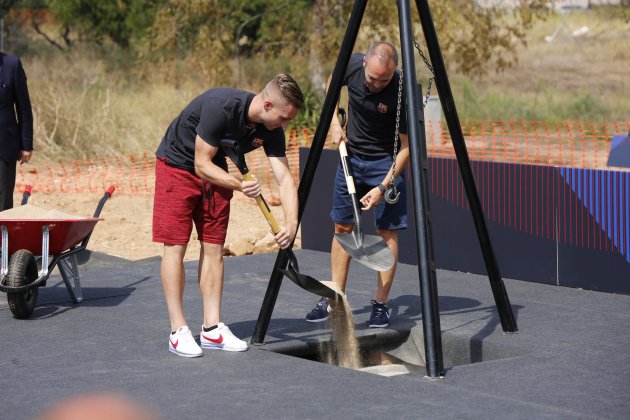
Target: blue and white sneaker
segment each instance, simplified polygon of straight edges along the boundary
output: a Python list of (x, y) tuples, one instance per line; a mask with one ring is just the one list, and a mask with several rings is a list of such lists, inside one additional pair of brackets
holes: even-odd
[(372, 310), (371, 315), (369, 321), (369, 327), (374, 328), (383, 328), (388, 326), (389, 322), (389, 317), (390, 313), (389, 309), (384, 302), (380, 302), (372, 299)]
[(314, 323), (326, 321), (329, 317), (329, 313), (333, 310), (329, 304), (329, 298), (322, 297), (315, 307), (306, 316), (305, 321)]

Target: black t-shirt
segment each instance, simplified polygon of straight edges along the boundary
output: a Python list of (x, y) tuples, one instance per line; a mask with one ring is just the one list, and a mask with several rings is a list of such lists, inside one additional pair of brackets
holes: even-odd
[(263, 145), (266, 156), (281, 157), (285, 156), (286, 149), (284, 132), (282, 128), (271, 130), (266, 129), (263, 125), (256, 125), (247, 121), (247, 113), (254, 94), (236, 89), (226, 88), (216, 88), (207, 91), (192, 100), (174, 121), (170, 125), (156, 152), (157, 158), (164, 158), (169, 165), (192, 171), (194, 171), (194, 163), (195, 141), (197, 135), (209, 144), (219, 148), (218, 152), (213, 159), (213, 163), (227, 171), (226, 155), (221, 148), (221, 140), (225, 138), (239, 140), (247, 138), (247, 144), (241, 144), (241, 149), (245, 154)]
[[(398, 69), (387, 87), (380, 92), (376, 93), (370, 92), (366, 86), (365, 74), (363, 64), (364, 53), (356, 53), (351, 56), (344, 78), (343, 84), (348, 86), (349, 97), (347, 134), (348, 140), (348, 147), (350, 151), (364, 156), (377, 157), (391, 156), (393, 153), (397, 103), (400, 75)], [(404, 91), (401, 100), (401, 108), (399, 126), (399, 133), (407, 134), (407, 122), (405, 108)]]

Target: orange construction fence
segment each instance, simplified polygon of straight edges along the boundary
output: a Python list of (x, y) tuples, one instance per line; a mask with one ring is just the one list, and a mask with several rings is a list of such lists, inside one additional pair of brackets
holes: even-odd
[[(606, 164), (613, 135), (630, 133), (630, 121), (601, 122), (567, 121), (552, 123), (536, 121), (462, 121), (462, 128), (471, 160), (493, 161), (600, 169), (607, 168)], [(100, 193), (110, 185), (116, 185), (117, 194), (152, 194), (154, 187), (154, 170), (155, 158), (150, 152), (140, 155), (121, 157), (112, 157), (37, 165), (37, 154), (31, 165), (18, 165), (16, 188), (19, 192), (27, 185), (32, 185), (34, 191), (47, 192)], [(447, 127), (443, 121), (428, 121), (426, 127), (428, 155), (438, 157), (455, 157)], [(277, 196), (276, 184), (263, 151), (259, 149), (247, 155), (247, 162), (252, 173), (256, 175), (263, 187), (263, 194), (270, 198)], [(314, 132), (311, 128), (288, 131), (287, 154), (294, 175), (298, 180), (299, 160), (298, 151), (300, 146), (310, 147)], [(230, 167), (230, 172), (236, 172), (236, 168)]]

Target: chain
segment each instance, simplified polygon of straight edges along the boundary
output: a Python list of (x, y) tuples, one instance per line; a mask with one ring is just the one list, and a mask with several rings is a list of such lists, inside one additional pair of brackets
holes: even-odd
[(420, 56), (431, 73), (432, 75), (428, 82), (428, 86), (423, 105), (423, 110), (427, 105), (430, 97), (430, 93), (435, 77), (435, 75), (433, 67), (423, 52), (421, 48), (414, 35), (412, 34), (413, 41), (414, 45), (418, 52)]
[(392, 168), (392, 172), (390, 180), (390, 185), (384, 194), (384, 198), (387, 203), (392, 204), (397, 202), (400, 194), (397, 190), (396, 183), (396, 162), (398, 150), (399, 132), (400, 121), (401, 103), (403, 83), (403, 71), (401, 68), (400, 74), (398, 92), (396, 114), (396, 120), (394, 138), (393, 163)]
[[(390, 204), (394, 204), (398, 201), (400, 194), (397, 190), (396, 183), (396, 162), (398, 150), (399, 132), (401, 106), (401, 102), (403, 85), (403, 69), (401, 69), (400, 73), (398, 93), (396, 115), (396, 119), (394, 139), (393, 162), (389, 188), (385, 191), (384, 196), (385, 201)], [(427, 92), (422, 106), (423, 110), (427, 106), (430, 96), (432, 86), (435, 78), (434, 69), (420, 47), (414, 35), (412, 35), (414, 45), (425, 64), (433, 76), (429, 78)]]

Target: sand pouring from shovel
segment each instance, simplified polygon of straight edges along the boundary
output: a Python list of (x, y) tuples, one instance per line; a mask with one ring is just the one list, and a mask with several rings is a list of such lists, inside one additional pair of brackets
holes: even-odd
[[(285, 270), (281, 270), (290, 280), (300, 287), (314, 294), (332, 299), (341, 299), (340, 295), (332, 289), (321, 282), (307, 275), (300, 274), (296, 257), (292, 250), (289, 248), (283, 251), (287, 253), (289, 261)], [(230, 139), (222, 139), (221, 144), (222, 148), (225, 153), (232, 161), (247, 182), (255, 180), (249, 171), (242, 152), (239, 147), (239, 141)], [(272, 213), (262, 194), (256, 197), (257, 203), (275, 235), (280, 231), (280, 227)]]

